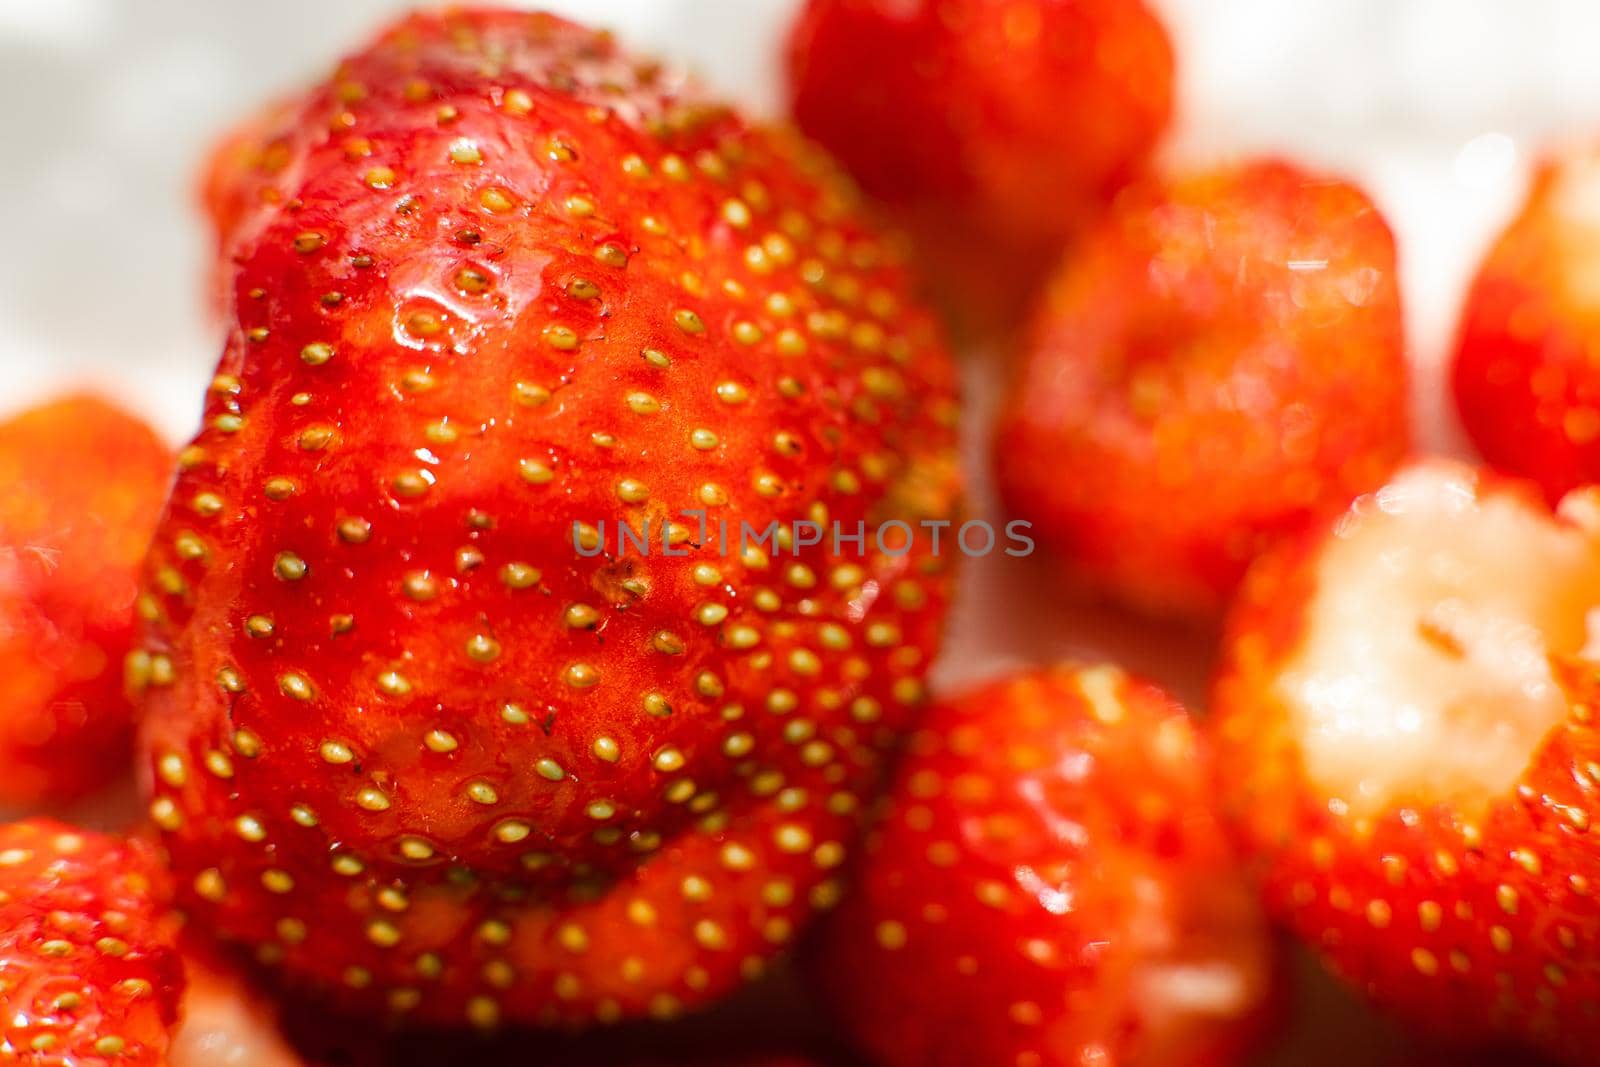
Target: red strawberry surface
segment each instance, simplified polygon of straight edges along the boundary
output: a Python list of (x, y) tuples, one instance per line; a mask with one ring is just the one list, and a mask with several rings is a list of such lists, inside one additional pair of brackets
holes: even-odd
[[(148, 567), (156, 606), (143, 743), (148, 795), (192, 914), (333, 1007), (436, 1024), (571, 1024), (673, 1014), (729, 989), (787, 944), (812, 910), (829, 904), (880, 752), (912, 718), (945, 609), (948, 559), (892, 527), (878, 545), (875, 524), (950, 518), (956, 495), (953, 370), (930, 317), (913, 306), (893, 251), (859, 220), (848, 190), (824, 159), (788, 135), (752, 127), (655, 62), (621, 53), (609, 37), (541, 14), (465, 12), (411, 17), (390, 29), (306, 97), (281, 135), (285, 161), (237, 175), (279, 191), (237, 194), (230, 338)], [(818, 523), (758, 544), (739, 533)], [(833, 523), (847, 536), (867, 526), (865, 549), (831, 539)], [(619, 521), (653, 542), (619, 547)]]
[(1594, 338), (1600, 334), (1600, 276), (1596, 272), (1595, 246), (1600, 236), (1600, 151), (1592, 149), (1550, 159), (1539, 168), (1521, 211), (1489, 250), (1466, 298), (1452, 370), (1453, 387), (1462, 424), (1485, 459), (1499, 469), (1538, 481), (1554, 504), (1566, 491), (1600, 480), (1600, 370), (1594, 358)]
[(1068, 1065), (1134, 1063), (1174, 1066), (1227, 1063), (1256, 1035), (1275, 968), (1265, 923), (1210, 802), (1213, 785), (1206, 745), (1181, 707), (1155, 687), (1104, 666), (1061, 667), (1005, 678), (932, 708), (912, 740), (882, 818), (864, 851), (860, 887), (829, 920), (813, 974), (822, 994), (874, 1061), (888, 1067), (970, 1067), (975, 1064)]
[(124, 662), (132, 645), (139, 571), (170, 480), (171, 452), (143, 422), (99, 399), (75, 395), (27, 411), (0, 423), (0, 803), (19, 806), (73, 798), (126, 772), (132, 741), (131, 706), (124, 692)]
[(1574, 495), (1555, 516), (1531, 483), (1501, 481), (1461, 464), (1439, 461), (1410, 466), (1380, 491), (1362, 498), (1327, 531), (1275, 551), (1253, 569), (1234, 612), (1213, 697), (1230, 806), (1257, 855), (1271, 908), (1349, 981), (1404, 1018), (1466, 1044), (1502, 1035), (1522, 1038), (1573, 1064), (1593, 1064), (1600, 1025), (1591, 1008), (1600, 992), (1600, 852), (1592, 840), (1600, 746), (1593, 719), (1597, 674), (1591, 618), (1600, 590), (1600, 497)]
[(791, 34), (789, 60), (793, 112), (800, 126), (838, 156), (867, 190), (894, 208), (920, 238), (924, 260), (957, 304), (995, 313), (1020, 304), (1061, 247), (1143, 165), (1172, 111), (1173, 52), (1162, 23), (1138, 0), (809, 0)]
[(1274, 540), (1379, 485), (1408, 448), (1407, 380), (1392, 234), (1370, 200), (1350, 184), (1266, 160), (1132, 189), (1060, 271), (1036, 315), (1000, 421), (995, 450), (1003, 499), (1014, 516), (1033, 522), (1038, 540), (1059, 552), (1076, 579), (1111, 597), (1156, 614), (1208, 616), (1220, 610), (1254, 555)]
[(44, 1065), (162, 1067), (183, 986), (183, 968), (173, 944), (174, 927), (165, 909), (164, 879), (153, 851), (142, 842), (77, 830), (51, 820), (37, 819), (0, 826), (0, 1061)]

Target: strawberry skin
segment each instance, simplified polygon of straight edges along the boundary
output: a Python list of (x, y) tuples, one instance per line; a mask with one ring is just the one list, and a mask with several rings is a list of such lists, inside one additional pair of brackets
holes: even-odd
[(1002, 4), (976, 0), (809, 0), (792, 31), (788, 56), (793, 113), (801, 128), (838, 156), (867, 191), (887, 203), (918, 235), (924, 260), (945, 293), (982, 320), (1016, 312), (1064, 242), (1139, 170), (1172, 115), (1172, 46), (1158, 18), (1139, 0), (1024, 0)]
[[(780, 545), (739, 545), (739, 530), (809, 520), (841, 527), (950, 518), (956, 501), (953, 368), (930, 317), (913, 306), (893, 247), (864, 226), (831, 165), (788, 135), (752, 127), (658, 64), (624, 55), (608, 37), (541, 14), (461, 12), (403, 20), (307, 96), (261, 167), (240, 169), (218, 202), (249, 205), (219, 219), (234, 263), (230, 339), (148, 566), (156, 604), (143, 747), (152, 810), (197, 917), (353, 1012), (395, 1012), (424, 1023), (574, 1023), (672, 1013), (725, 991), (786, 944), (812, 909), (830, 902), (861, 794), (918, 703), (948, 597), (947, 563), (928, 543)], [(650, 552), (618, 547), (618, 522), (652, 534)], [(662, 551), (663, 521), (690, 539)]]
[(931, 709), (914, 735), (881, 818), (866, 844), (860, 886), (828, 920), (814, 970), (817, 987), (864, 1050), (885, 1067), (967, 1067), (974, 1064), (1032, 1064), (1041, 1067), (1131, 1062), (1176, 1066), (1226, 1063), (1256, 1035), (1273, 972), (1272, 953), (1264, 921), (1219, 823), (1210, 814), (1210, 753), (1181, 707), (1157, 689), (1108, 666), (1063, 666), (1000, 680)]
[(95, 397), (73, 395), (30, 410), (0, 423), (0, 770), (0, 801), (18, 807), (72, 799), (126, 773), (132, 741), (131, 706), (124, 692), (124, 662), (132, 645), (140, 567), (171, 478), (171, 452), (143, 422)]
[(1462, 425), (1485, 459), (1499, 469), (1538, 481), (1553, 504), (1569, 490), (1600, 480), (1600, 375), (1593, 356), (1593, 339), (1600, 330), (1600, 292), (1595, 283), (1595, 247), (1600, 231), (1595, 205), (1600, 176), (1595, 149), (1546, 160), (1536, 173), (1527, 201), (1487, 254), (1465, 299), (1452, 371), (1454, 393)]
[(1038, 540), (1057, 551), (1078, 581), (1116, 600), (1156, 614), (1207, 618), (1220, 610), (1254, 555), (1270, 542), (1379, 485), (1408, 448), (1407, 378), (1392, 234), (1372, 204), (1357, 188), (1276, 161), (1261, 161), (1132, 189), (1063, 266), (1036, 314), (998, 426), (996, 460), (1003, 498), (1014, 516), (1033, 522)]
[(1593, 723), (1596, 672), (1588, 616), (1600, 593), (1600, 499), (1575, 496), (1554, 516), (1531, 483), (1499, 481), (1463, 465), (1438, 461), (1408, 468), (1376, 494), (1359, 499), (1332, 528), (1281, 547), (1254, 566), (1232, 614), (1212, 700), (1230, 809), (1254, 850), (1270, 909), (1322, 954), (1332, 970), (1408, 1021), (1463, 1044), (1517, 1037), (1570, 1064), (1593, 1064), (1600, 1027), (1592, 1009), (1600, 990), (1600, 858), (1592, 834), (1600, 743)]
[(142, 843), (74, 829), (45, 818), (0, 826), (0, 1058), (11, 1062), (131, 1067), (162, 1067), (183, 986), (183, 967), (172, 943), (174, 927), (165, 909), (165, 883), (153, 850)]

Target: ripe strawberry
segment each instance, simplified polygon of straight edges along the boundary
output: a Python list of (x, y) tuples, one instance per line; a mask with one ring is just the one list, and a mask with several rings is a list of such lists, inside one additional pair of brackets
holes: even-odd
[(946, 294), (982, 319), (1017, 311), (1067, 239), (1142, 167), (1172, 111), (1173, 53), (1162, 23), (1140, 0), (912, 0), (809, 0), (791, 34), (789, 57), (793, 113), (802, 128), (839, 156), (867, 191), (887, 202), (921, 239), (921, 250)]
[(1006, 503), (1091, 586), (1155, 614), (1206, 616), (1219, 610), (1254, 555), (1267, 543), (1378, 485), (1407, 449), (1407, 381), (1392, 237), (1373, 205), (1355, 187), (1275, 162), (1260, 162), (1130, 191), (1055, 279), (1035, 322), (1001, 419), (997, 445), (998, 476)]
[(1108, 666), (1062, 667), (1000, 680), (931, 710), (913, 739), (881, 822), (868, 841), (861, 885), (829, 921), (815, 971), (821, 992), (866, 1051), (884, 1067), (969, 1067), (974, 1064), (1031, 1064), (1037, 1067), (1133, 1062), (1175, 1066), (1224, 1063), (1254, 1036), (1273, 971), (1266, 927), (1210, 807), (1210, 756), (1182, 708), (1163, 693)]
[[(848, 536), (861, 524), (949, 517), (955, 496), (953, 369), (930, 318), (908, 302), (904, 272), (862, 222), (829, 165), (784, 134), (753, 128), (660, 65), (624, 55), (608, 37), (541, 14), (466, 12), (405, 19), (307, 96), (283, 139), (289, 163), (254, 177), (281, 195), (252, 195), (234, 236), (233, 332), (149, 564), (156, 606), (143, 742), (151, 804), (194, 914), (336, 1006), (436, 1023), (572, 1023), (674, 1013), (727, 990), (785, 944), (813, 908), (827, 904), (881, 750), (911, 718), (940, 629), (949, 579), (927, 536), (849, 543), (739, 544), (740, 524), (836, 523)], [(649, 554), (619, 543), (618, 522), (652, 533)], [(662, 551), (662, 522), (690, 538)]]
[(123, 690), (124, 661), (132, 644), (139, 569), (170, 478), (170, 451), (144, 423), (96, 398), (77, 396), (55, 401), (0, 423), (0, 802), (16, 806), (75, 797), (126, 771), (131, 741), (131, 708)]
[(75, 830), (51, 820), (39, 819), (0, 826), (0, 1060), (44, 1064), (162, 1066), (183, 983), (182, 965), (172, 944), (173, 926), (165, 910), (164, 882), (152, 850), (140, 842)]
[(1453, 387), (1462, 424), (1486, 460), (1501, 469), (1539, 481), (1552, 503), (1575, 487), (1600, 481), (1600, 374), (1593, 356), (1593, 339), (1600, 330), (1600, 285), (1596, 284), (1593, 247), (1600, 231), (1600, 149), (1546, 161), (1538, 171), (1526, 204), (1488, 253), (1466, 299), (1453, 366)]
[(1269, 904), (1342, 975), (1405, 1018), (1464, 1042), (1486, 1039), (1492, 1030), (1529, 1040), (1571, 1063), (1592, 1063), (1600, 1025), (1591, 1008), (1600, 992), (1600, 854), (1592, 839), (1600, 745), (1593, 720), (1597, 677), (1591, 619), (1600, 588), (1600, 496), (1574, 496), (1553, 516), (1531, 484), (1497, 481), (1461, 464), (1438, 461), (1408, 468), (1380, 491), (1357, 501), (1326, 533), (1280, 549), (1254, 567), (1235, 610), (1214, 697), (1232, 806), (1261, 861)]

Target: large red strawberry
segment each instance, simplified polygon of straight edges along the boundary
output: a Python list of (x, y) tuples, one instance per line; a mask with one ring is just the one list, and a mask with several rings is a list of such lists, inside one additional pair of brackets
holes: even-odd
[[(139, 570), (170, 479), (171, 452), (144, 423), (97, 398), (76, 395), (35, 408), (0, 423), (0, 802), (19, 806), (72, 798), (126, 772), (132, 736), (130, 703), (124, 693), (124, 662), (132, 645)], [(147, 666), (137, 658), (130, 668), (138, 674)]]
[(1202, 616), (1218, 611), (1260, 548), (1380, 483), (1407, 449), (1407, 382), (1393, 240), (1381, 216), (1361, 191), (1343, 182), (1268, 160), (1132, 189), (1062, 268), (1037, 314), (997, 432), (996, 461), (1004, 499), (1015, 516), (1033, 522), (1039, 540), (1058, 551), (1078, 578), (1115, 598), (1156, 613)]
[(1600, 764), (1593, 618), (1600, 595), (1600, 497), (1575, 496), (1554, 516), (1531, 484), (1496, 481), (1464, 465), (1439, 461), (1408, 468), (1380, 491), (1362, 498), (1327, 531), (1268, 555), (1252, 570), (1235, 611), (1214, 696), (1231, 804), (1259, 856), (1270, 906), (1352, 983), (1407, 1019), (1466, 1043), (1498, 1032), (1527, 1039), (1573, 1064), (1593, 1064), (1600, 1026), (1593, 1010), (1600, 984), (1600, 851), (1592, 838)]
[(1465, 300), (1453, 366), (1454, 391), (1462, 424), (1487, 461), (1501, 469), (1539, 481), (1552, 503), (1573, 488), (1600, 480), (1600, 367), (1595, 360), (1595, 339), (1600, 333), (1600, 282), (1594, 251), (1600, 236), (1600, 148), (1550, 159), (1539, 168), (1523, 208), (1490, 249)]
[(165, 909), (165, 883), (152, 849), (139, 842), (73, 829), (50, 820), (40, 819), (0, 826), (0, 1061), (46, 1065), (162, 1067), (183, 986), (183, 967), (173, 944), (174, 927)]
[(239, 194), (230, 339), (149, 565), (155, 607), (143, 741), (150, 801), (194, 915), (336, 1006), (436, 1023), (572, 1023), (674, 1013), (725, 991), (787, 943), (812, 910), (828, 904), (881, 750), (911, 718), (938, 635), (949, 578), (920, 520), (949, 518), (955, 494), (953, 370), (929, 317), (909, 301), (904, 272), (824, 159), (786, 135), (752, 127), (655, 62), (623, 54), (608, 37), (541, 14), (462, 12), (405, 19), (306, 96), (281, 136), (285, 159), (249, 177), (279, 194)]
[(789, 58), (793, 112), (803, 129), (840, 157), (867, 190), (888, 203), (919, 237), (924, 258), (947, 297), (980, 317), (1017, 310), (1067, 238), (1139, 169), (1171, 116), (1174, 55), (1161, 21), (1139, 0), (809, 0), (792, 33)]
[(986, 1064), (1080, 1067), (1085, 1064), (1146, 1063), (1174, 1067), (1225, 1063), (1255, 1035), (1272, 978), (1272, 954), (1264, 921), (1212, 809), (1209, 753), (1183, 709), (1162, 692), (1109, 666), (1062, 667), (1002, 679), (932, 708), (914, 736), (884, 813), (866, 848), (860, 885), (829, 921), (814, 972), (819, 989), (866, 1051), (884, 1067), (969, 1067)]

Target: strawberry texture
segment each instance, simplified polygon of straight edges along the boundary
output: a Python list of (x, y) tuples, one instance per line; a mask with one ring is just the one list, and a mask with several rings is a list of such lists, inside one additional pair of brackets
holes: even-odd
[[(624, 53), (610, 37), (546, 15), (470, 10), (412, 16), (390, 27), (286, 111), (288, 123), (209, 182), (232, 275), (227, 344), (147, 568), (155, 613), (143, 647), (156, 669), (143, 690), (142, 762), (148, 797), (191, 915), (333, 1009), (427, 1025), (569, 1025), (677, 1015), (756, 975), (840, 889), (839, 874), (885, 751), (915, 716), (947, 603), (951, 561), (923, 536), (874, 542), (877, 523), (951, 519), (958, 505), (953, 367), (932, 318), (915, 305), (896, 244), (870, 228), (831, 163), (791, 134), (751, 126), (661, 63)], [(740, 523), (758, 532), (806, 520), (824, 530), (739, 545)], [(618, 523), (652, 534), (650, 552), (619, 544)], [(832, 540), (834, 529), (869, 532), (862, 548)]]
[(175, 927), (166, 908), (166, 883), (154, 850), (143, 842), (78, 830), (47, 818), (0, 825), (0, 1059), (31, 1064), (71, 1064), (80, 1067), (162, 1067), (183, 986), (183, 968), (173, 943)]

